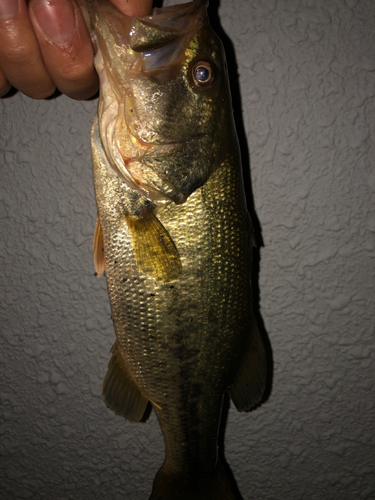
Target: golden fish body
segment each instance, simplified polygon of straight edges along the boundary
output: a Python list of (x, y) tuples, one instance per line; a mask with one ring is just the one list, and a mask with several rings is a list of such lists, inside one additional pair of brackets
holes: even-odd
[(205, 0), (199, 0), (180, 6), (154, 10), (153, 16), (135, 19), (124, 17), (106, 1), (92, 0), (89, 4), (97, 45), (96, 64), (101, 81), (101, 96), (92, 134), (92, 148), (95, 190), (98, 209), (98, 221), (94, 241), (95, 262), (100, 273), (104, 267), (117, 339), (103, 386), (103, 395), (108, 407), (131, 421), (140, 421), (150, 402), (157, 415), (165, 442), (165, 460), (155, 479), (151, 499), (231, 499), (236, 497), (217, 455), (217, 438), (223, 395), (227, 389), (240, 412), (258, 404), (263, 394), (266, 368), (263, 345), (254, 320), (251, 303), (251, 228), (245, 202), (238, 144), (234, 127), (222, 45), (208, 23)]

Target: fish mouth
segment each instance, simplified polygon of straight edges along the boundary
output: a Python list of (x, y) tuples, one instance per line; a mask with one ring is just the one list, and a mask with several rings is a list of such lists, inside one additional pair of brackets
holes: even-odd
[[(198, 27), (202, 25), (202, 18), (208, 5), (208, 0), (193, 0), (192, 2), (171, 6), (159, 8), (154, 8), (151, 16), (145, 16), (134, 19), (134, 24), (130, 33), (130, 45), (132, 49), (137, 52), (143, 52), (149, 49), (154, 50), (172, 43)], [(155, 40), (155, 32), (159, 33)]]
[[(167, 65), (179, 56), (185, 38), (189, 37), (203, 25), (209, 0), (195, 0), (191, 2), (178, 5), (152, 9), (152, 15), (139, 17), (130, 17), (123, 14), (107, 0), (89, 0), (88, 9), (96, 27), (94, 33), (92, 26), (88, 27), (96, 49), (106, 47), (99, 39), (110, 39), (115, 46), (121, 47), (124, 43), (137, 53), (141, 53), (144, 62), (143, 67), (144, 71)], [(111, 49), (106, 54), (110, 55)]]
[[(88, 4), (95, 33), (96, 45), (95, 64), (101, 81), (101, 91), (98, 111), (100, 136), (110, 166), (115, 174), (119, 174), (129, 187), (136, 189), (151, 200), (172, 200), (178, 203), (183, 202), (196, 186), (201, 185), (205, 176), (200, 166), (199, 175), (195, 176), (193, 164), (202, 160), (193, 161), (191, 150), (204, 134), (202, 129), (194, 128), (194, 115), (180, 97), (179, 88), (190, 88), (189, 78), (181, 75), (188, 63), (186, 49), (191, 39), (207, 22), (207, 0), (197, 0), (179, 5), (153, 9), (152, 15), (135, 18), (124, 16), (107, 0), (89, 0)], [(180, 126), (182, 115), (189, 125), (184, 128)], [(164, 99), (165, 95), (173, 95), (171, 100)], [(199, 145), (198, 152), (204, 148)]]

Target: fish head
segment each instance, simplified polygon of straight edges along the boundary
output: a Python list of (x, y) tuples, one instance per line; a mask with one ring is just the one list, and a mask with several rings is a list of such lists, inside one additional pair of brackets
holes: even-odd
[(206, 0), (195, 0), (191, 3), (153, 10), (152, 16), (132, 18), (123, 15), (107, 1), (93, 0), (91, 4), (91, 18), (95, 29), (97, 48), (96, 64), (101, 82), (101, 95), (98, 114), (102, 141), (108, 158), (113, 170), (121, 174), (130, 186), (141, 191), (150, 200), (171, 200), (178, 204), (184, 202), (188, 196), (205, 183), (211, 173), (223, 163), (228, 149), (226, 142), (234, 129), (225, 57), (221, 42), (209, 24)]

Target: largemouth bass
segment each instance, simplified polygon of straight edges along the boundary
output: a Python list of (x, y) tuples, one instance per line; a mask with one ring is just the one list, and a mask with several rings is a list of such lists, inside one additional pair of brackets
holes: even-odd
[(109, 408), (131, 421), (141, 421), (150, 403), (156, 413), (165, 443), (165, 460), (155, 478), (150, 499), (233, 499), (235, 494), (217, 452), (217, 439), (224, 392), (228, 391), (238, 411), (251, 410), (262, 398), (266, 376), (265, 351), (252, 311), (250, 278), (252, 256), (251, 223), (246, 207), (238, 143), (234, 126), (224, 52), (220, 41), (210, 26), (207, 15), (207, 0), (196, 0), (187, 4), (153, 10), (152, 16), (130, 18), (123, 15), (106, 0), (89, 0), (88, 5), (96, 47), (95, 63), (100, 79), (101, 90), (97, 114), (92, 127), (92, 156), (98, 215), (94, 238), (94, 258), (98, 276), (105, 270), (113, 321), (117, 338), (103, 385), (104, 400)]

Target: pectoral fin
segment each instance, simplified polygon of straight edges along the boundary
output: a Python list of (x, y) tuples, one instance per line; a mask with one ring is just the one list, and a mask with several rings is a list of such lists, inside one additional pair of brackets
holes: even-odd
[(135, 422), (141, 421), (145, 413), (148, 402), (148, 399), (142, 393), (130, 375), (120, 350), (116, 341), (111, 350), (113, 354), (108, 366), (108, 371), (103, 381), (102, 390), (103, 398), (108, 408), (130, 421)]
[(105, 270), (104, 251), (103, 233), (99, 217), (99, 215), (97, 215), (96, 221), (93, 238), (93, 253), (94, 265), (97, 277), (99, 279)]
[(232, 400), (238, 411), (248, 411), (255, 407), (261, 400), (264, 393), (267, 375), (267, 368), (266, 355), (263, 342), (254, 317), (253, 322), (253, 329), (248, 346), (244, 354), (240, 364), (232, 386), (228, 390)]
[(157, 281), (169, 282), (177, 279), (181, 272), (181, 263), (178, 251), (169, 233), (160, 222), (153, 212), (151, 207), (146, 206), (138, 218), (126, 217), (131, 236), (136, 259), (138, 266), (144, 273), (153, 277)]

